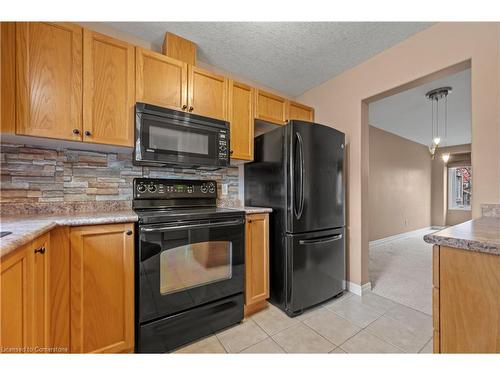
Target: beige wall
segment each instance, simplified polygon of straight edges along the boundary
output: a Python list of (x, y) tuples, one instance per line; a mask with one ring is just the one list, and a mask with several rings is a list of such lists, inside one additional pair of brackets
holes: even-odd
[(474, 175), (473, 217), (480, 217), (480, 203), (500, 202), (500, 137), (499, 124), (500, 112), (499, 97), (500, 75), (499, 53), (500, 41), (500, 23), (438, 23), (349, 70), (301, 95), (298, 100), (315, 107), (316, 120), (344, 131), (349, 144), (348, 167), (349, 194), (348, 205), (348, 276), (350, 281), (357, 284), (363, 284), (369, 281), (368, 268), (368, 219), (369, 215), (367, 190), (369, 175), (368, 122), (367, 115), (368, 106), (366, 102), (381, 94), (418, 80), (447, 68), (469, 60), (471, 69), (472, 101), (472, 163)]
[(431, 190), (431, 158), (427, 147), (372, 126), (369, 126), (369, 237), (371, 241), (414, 230), (430, 226)]

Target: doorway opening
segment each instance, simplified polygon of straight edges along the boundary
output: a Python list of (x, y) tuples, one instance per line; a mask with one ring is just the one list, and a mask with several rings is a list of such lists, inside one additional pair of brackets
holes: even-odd
[(432, 79), (427, 78), (410, 86), (378, 97), (368, 102), (369, 146), (369, 181), (368, 185), (369, 237), (369, 273), (373, 292), (426, 314), (432, 315), (432, 246), (423, 241), (423, 236), (430, 232), (471, 219), (473, 176), (471, 164), (471, 83), (470, 65)]

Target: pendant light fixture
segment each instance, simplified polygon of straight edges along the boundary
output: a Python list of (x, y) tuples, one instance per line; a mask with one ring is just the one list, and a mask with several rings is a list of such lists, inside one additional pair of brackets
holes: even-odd
[[(431, 103), (431, 142), (429, 146), (429, 151), (433, 160), (439, 148), (445, 144), (447, 136), (447, 100), (448, 94), (452, 92), (452, 87), (441, 87), (432, 90), (426, 93), (426, 97)], [(440, 131), (440, 125), (439, 108), (441, 107), (445, 107), (441, 109), (444, 111), (444, 119), (441, 133)], [(442, 158), (445, 163), (449, 160), (450, 154), (448, 153), (443, 153)]]

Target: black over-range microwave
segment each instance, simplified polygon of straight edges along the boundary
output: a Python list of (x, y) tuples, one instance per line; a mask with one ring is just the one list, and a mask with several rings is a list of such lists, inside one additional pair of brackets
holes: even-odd
[(161, 165), (188, 168), (196, 168), (213, 170), (228, 166), (230, 162), (229, 149), (230, 149), (229, 126), (228, 122), (143, 103), (136, 103), (135, 113), (136, 117), (134, 163), (140, 165)]

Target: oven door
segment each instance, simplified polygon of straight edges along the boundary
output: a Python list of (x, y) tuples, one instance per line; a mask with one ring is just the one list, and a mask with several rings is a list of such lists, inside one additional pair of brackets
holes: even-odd
[(198, 119), (193, 115), (180, 115), (162, 116), (146, 113), (138, 112), (136, 122), (136, 135), (135, 162), (139, 164), (144, 163), (149, 164), (154, 163), (170, 165), (194, 166), (219, 167), (226, 165), (225, 154), (220, 156), (219, 143), (219, 138), (225, 139), (229, 137), (228, 130), (216, 124)]
[(205, 303), (243, 292), (244, 284), (244, 218), (240, 216), (231, 218), (179, 222), (167, 224), (139, 225), (139, 251), (138, 255), (139, 271), (139, 319), (141, 323), (183, 311)]

